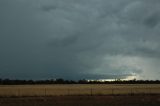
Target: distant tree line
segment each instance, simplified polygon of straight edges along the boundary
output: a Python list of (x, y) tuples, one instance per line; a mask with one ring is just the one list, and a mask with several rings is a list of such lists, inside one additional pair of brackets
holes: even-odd
[(114, 81), (102, 81), (104, 82), (96, 80), (89, 81), (84, 79), (82, 80), (76, 81), (70, 80), (66, 80), (59, 78), (61, 79), (57, 79), (43, 80), (18, 80), (4, 79), (0, 79), (0, 85), (20, 85), (24, 84), (22, 85), (27, 84), (160, 84), (160, 80), (136, 80), (134, 79), (135, 80), (130, 80), (126, 81), (120, 80), (119, 79)]

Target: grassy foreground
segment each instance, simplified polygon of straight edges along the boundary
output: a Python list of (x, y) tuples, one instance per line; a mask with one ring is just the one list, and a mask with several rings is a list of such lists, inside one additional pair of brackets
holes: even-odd
[(43, 97), (6, 97), (0, 98), (0, 106), (160, 106), (160, 95), (133, 95), (135, 96), (127, 95), (121, 95), (117, 96), (115, 95), (113, 96), (61, 96)]

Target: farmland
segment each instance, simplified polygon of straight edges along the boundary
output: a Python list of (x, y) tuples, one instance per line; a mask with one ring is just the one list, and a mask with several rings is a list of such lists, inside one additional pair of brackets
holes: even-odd
[(55, 84), (51, 85), (1, 85), (0, 88), (0, 106), (83, 106), (135, 106), (159, 106), (160, 104), (160, 85), (158, 84)]
[(160, 84), (107, 84), (109, 85), (105, 84), (54, 84), (52, 85), (1, 85), (0, 88), (0, 97), (9, 97), (13, 96), (17, 97), (30, 96), (67, 96), (88, 95), (113, 95), (138, 94), (160, 94)]

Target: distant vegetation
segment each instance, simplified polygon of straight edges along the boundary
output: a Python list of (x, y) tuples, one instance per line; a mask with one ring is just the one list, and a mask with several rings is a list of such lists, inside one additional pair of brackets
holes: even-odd
[(15, 85), (30, 84), (160, 84), (160, 80), (135, 80), (137, 79), (125, 81), (118, 79), (114, 81), (96, 81), (98, 80), (91, 81), (85, 80), (85, 79), (77, 81), (70, 80), (66, 80), (59, 78), (61, 79), (57, 79), (43, 80), (18, 80), (4, 79), (0, 79), (0, 85)]

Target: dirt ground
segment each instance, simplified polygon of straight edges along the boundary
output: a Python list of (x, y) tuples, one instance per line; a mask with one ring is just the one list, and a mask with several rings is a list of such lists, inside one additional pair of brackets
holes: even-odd
[(160, 106), (160, 95), (121, 95), (117, 96), (113, 95), (115, 96), (61, 96), (43, 97), (1, 97), (0, 100), (0, 106)]

